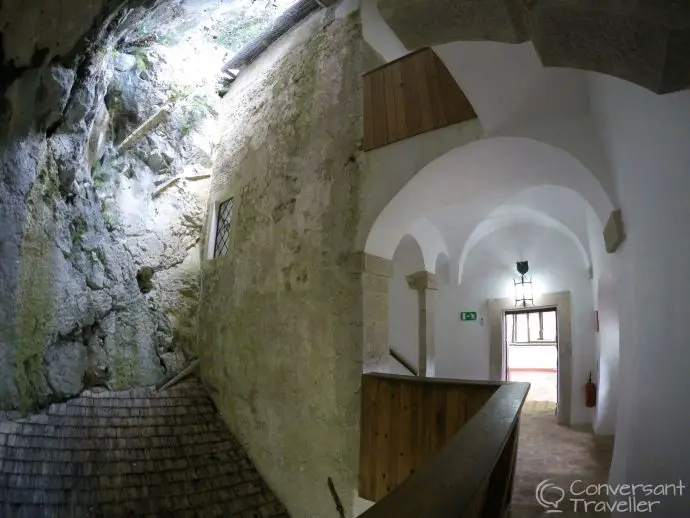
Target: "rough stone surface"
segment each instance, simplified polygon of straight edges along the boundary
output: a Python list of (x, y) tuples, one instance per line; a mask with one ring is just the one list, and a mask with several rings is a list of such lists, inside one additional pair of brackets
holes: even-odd
[(331, 476), (349, 517), (352, 512), (352, 496), (357, 484), (359, 399), (358, 391), (362, 369), (360, 287), (349, 262), (357, 233), (362, 132), (360, 76), (362, 72), (361, 28), (357, 14), (335, 19), (324, 28), (325, 12), (316, 13), (269, 49), (234, 81), (223, 107), (225, 130), (213, 172), (211, 204), (234, 196), (229, 255), (203, 263), (203, 287), (200, 323), (201, 374), (213, 393), (223, 417), (245, 446), (258, 468), (293, 517), (322, 518), (337, 512), (326, 482)]
[(472, 40), (481, 40), (488, 39), (508, 43), (516, 43), (524, 41), (520, 29), (516, 29), (506, 4), (510, 3), (514, 0), (447, 0), (431, 1), (409, 0), (398, 1), (394, 0), (381, 0), (378, 5), (379, 10), (386, 21), (396, 33), (406, 47), (415, 49), (427, 46), (425, 42), (433, 37), (435, 44), (463, 39)]
[[(82, 388), (85, 371), (97, 369), (97, 365), (89, 366), (89, 357), (99, 358), (103, 372), (99, 382), (116, 387), (156, 383), (163, 375), (152, 332), (153, 323), (144, 298), (139, 292), (131, 258), (106, 230), (97, 196), (86, 184), (77, 184), (67, 197), (61, 196), (59, 169), (50, 145), (38, 136), (33, 139), (34, 146), (14, 146), (4, 151), (0, 197), (11, 202), (3, 204), (3, 238), (0, 250), (3, 290), (1, 295), (0, 348), (6, 361), (2, 363), (1, 407), (29, 409), (44, 405), (54, 399), (77, 394)], [(82, 349), (76, 354), (74, 347), (78, 343)], [(132, 356), (138, 361), (127, 363)]]
[(118, 53), (115, 60), (114, 65), (116, 71), (121, 72), (127, 72), (132, 70), (136, 65), (137, 61), (135, 56), (129, 54), (123, 53)]
[(491, 41), (519, 43), (531, 40), (545, 66), (584, 69), (620, 77), (658, 93), (665, 93), (690, 88), (689, 58), (690, 54), (690, 4), (673, 0), (653, 2), (621, 2), (617, 0), (575, 0), (556, 2), (539, 2), (528, 0), (380, 0), (378, 7), (383, 17), (407, 48), (412, 50), (455, 41)]
[[(102, 1), (81, 6), (77, 14), (66, 3), (41, 1), (21, 7), (15, 2), (2, 2), (0, 15), (3, 32), (0, 95), (0, 349), (0, 409), (31, 410), (74, 395), (93, 385), (118, 389), (153, 384), (184, 366), (185, 357), (196, 356), (196, 324), (200, 273), (198, 248), (208, 184), (204, 178), (211, 161), (214, 109), (201, 92), (180, 84), (174, 69), (186, 68), (170, 61), (170, 55), (195, 54), (198, 37), (165, 44), (139, 32), (144, 26), (189, 21), (179, 2), (149, 2), (143, 11), (136, 0), (121, 2)], [(163, 105), (173, 110), (172, 116), (124, 153), (115, 153), (115, 145)], [(136, 273), (145, 266), (154, 270), (145, 294), (140, 291)], [(179, 177), (178, 182), (153, 199), (159, 182)], [(207, 66), (215, 72), (223, 61), (222, 54)], [(67, 14), (70, 23), (56, 23)]]
[(51, 347), (46, 351), (45, 360), (48, 366), (47, 371), (47, 380), (54, 393), (60, 397), (67, 397), (76, 395), (82, 390), (82, 375), (86, 368), (88, 357), (87, 347), (82, 343), (70, 342), (66, 342)]
[(66, 106), (69, 99), (69, 95), (74, 84), (75, 76), (74, 71), (70, 69), (58, 66), (54, 66), (45, 68), (42, 76), (38, 99), (39, 109), (39, 120), (38, 122), (41, 127), (48, 128), (59, 122), (63, 111)]
[(374, 256), (361, 254), (365, 257), (360, 270), (356, 275), (359, 280), (362, 292), (361, 321), (361, 327), (363, 339), (363, 357), (365, 371), (370, 366), (387, 360), (389, 356), (389, 301), (390, 261)]

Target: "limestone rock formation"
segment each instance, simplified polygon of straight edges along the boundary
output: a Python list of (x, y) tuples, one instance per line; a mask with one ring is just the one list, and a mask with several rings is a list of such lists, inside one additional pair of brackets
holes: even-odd
[(212, 151), (214, 134), (215, 99), (203, 93), (203, 86), (196, 89), (178, 83), (165, 56), (165, 45), (136, 50), (136, 55), (115, 51), (113, 57), (115, 71), (105, 98), (105, 106), (109, 123), (107, 139), (111, 144), (105, 154), (94, 162), (92, 178), (110, 229), (132, 257), (136, 269), (139, 289), (144, 295), (155, 322), (155, 334), (160, 357), (167, 370), (174, 370), (185, 361), (180, 354), (194, 355), (194, 346), (199, 277), (199, 250), (197, 246), (201, 236), (201, 225), (208, 187), (206, 169)]
[(291, 0), (277, 0), (260, 6), (249, 0), (101, 0), (77, 6), (69, 0), (39, 0), (26, 4), (16, 0), (0, 2), (0, 24), (3, 28), (0, 44), (0, 410), (32, 410), (59, 399), (69, 398), (94, 385), (120, 389), (156, 383), (181, 368), (188, 359), (196, 356), (196, 332), (200, 277), (200, 242), (214, 152), (216, 108), (215, 79), (224, 61), (277, 17), (277, 4), (289, 5)]
[[(76, 395), (88, 387), (101, 386), (116, 389), (155, 384), (180, 369), (188, 357), (195, 356), (196, 316), (199, 286), (199, 241), (208, 188), (207, 179), (213, 148), (215, 109), (203, 91), (203, 84), (180, 85), (180, 63), (171, 63), (171, 57), (186, 52), (139, 32), (146, 21), (154, 26), (189, 21), (180, 9), (183, 2), (151, 2), (146, 11), (134, 1), (120, 3), (121, 11), (106, 1), (100, 13), (94, 4), (80, 12), (69, 27), (53, 27), (49, 13), (71, 11), (66, 2), (55, 2), (20, 32), (21, 9), (3, 4), (0, 13), (4, 28), (0, 96), (0, 310), (0, 409), (29, 410)], [(169, 116), (146, 131), (124, 151), (116, 147), (154, 113), (169, 108)], [(189, 56), (199, 51), (193, 38), (180, 41)], [(142, 291), (137, 273), (148, 270), (147, 288)], [(223, 56), (207, 65), (215, 74)], [(40, 33), (34, 45), (28, 39)], [(33, 57), (23, 51), (36, 48)]]

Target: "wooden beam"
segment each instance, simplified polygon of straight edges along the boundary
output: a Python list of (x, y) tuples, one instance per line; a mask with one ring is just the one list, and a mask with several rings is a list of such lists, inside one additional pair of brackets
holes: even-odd
[(199, 364), (199, 359), (195, 359), (186, 367), (171, 379), (158, 388), (154, 389), (154, 392), (159, 392), (167, 390), (181, 381), (192, 374), (197, 368)]
[(116, 151), (120, 153), (130, 147), (141, 138), (154, 129), (170, 115), (168, 108), (167, 107), (159, 110), (152, 116), (138, 127), (127, 137), (123, 140), (121, 144), (117, 147)]

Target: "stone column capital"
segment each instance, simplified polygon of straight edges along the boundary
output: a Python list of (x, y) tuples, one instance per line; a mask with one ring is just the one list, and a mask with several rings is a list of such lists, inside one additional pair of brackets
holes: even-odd
[(436, 275), (425, 270), (424, 270), (407, 275), (406, 277), (409, 287), (416, 290), (438, 290), (438, 285)]

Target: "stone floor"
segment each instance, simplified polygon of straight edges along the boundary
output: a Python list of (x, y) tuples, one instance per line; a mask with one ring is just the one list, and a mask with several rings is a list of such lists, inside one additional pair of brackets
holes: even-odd
[[(604, 518), (608, 514), (594, 511), (591, 503), (589, 511), (582, 510), (582, 502), (579, 509), (575, 509), (568, 490), (575, 481), (581, 480), (583, 485), (606, 482), (612, 453), (612, 445), (595, 441), (591, 430), (557, 425), (554, 404), (543, 402), (526, 402), (521, 421), (518, 455), (510, 518), (533, 518), (547, 516), (558, 516), (562, 518), (573, 516), (590, 516)], [(563, 512), (557, 513), (547, 513), (547, 508), (537, 502), (536, 494), (538, 485), (547, 479), (552, 485), (548, 488), (543, 484), (543, 500), (552, 503), (563, 495), (554, 485), (565, 490), (564, 498), (556, 508)]]

